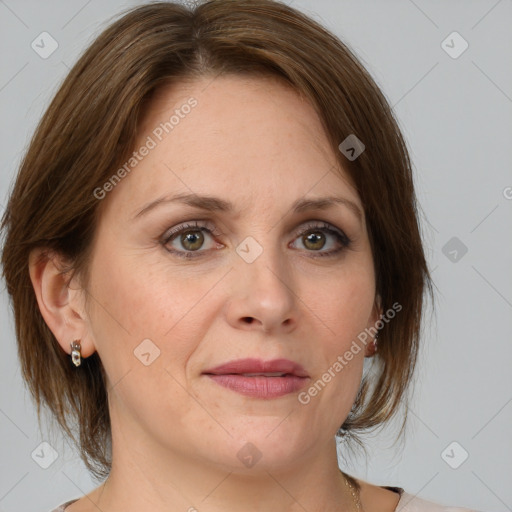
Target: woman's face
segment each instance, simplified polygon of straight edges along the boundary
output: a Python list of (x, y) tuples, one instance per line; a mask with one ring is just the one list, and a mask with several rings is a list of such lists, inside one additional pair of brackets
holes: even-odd
[[(146, 453), (184, 455), (232, 469), (250, 467), (261, 456), (254, 468), (283, 467), (323, 452), (352, 408), (362, 375), (364, 346), (339, 368), (340, 360), (360, 333), (377, 320), (373, 263), (361, 201), (329, 146), (320, 121), (312, 107), (284, 84), (269, 79), (232, 76), (184, 83), (159, 92), (143, 120), (134, 158), (116, 175), (123, 178), (114, 187), (104, 186), (103, 209), (93, 248), (87, 329), (81, 343), (96, 348), (108, 374), (114, 448), (136, 446)], [(212, 377), (214, 367), (242, 359), (260, 360), (220, 370)], [(314, 392), (307, 392), (319, 379), (324, 381)], [(268, 372), (295, 375), (269, 377)], [(289, 360), (268, 366), (266, 361)]]

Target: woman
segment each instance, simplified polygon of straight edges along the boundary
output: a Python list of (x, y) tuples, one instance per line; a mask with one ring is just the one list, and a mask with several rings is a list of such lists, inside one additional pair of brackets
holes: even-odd
[(133, 9), (101, 34), (72, 69), (43, 118), (24, 159), (3, 220), (6, 235), (3, 256), (4, 274), (13, 303), (22, 372), (37, 403), (46, 405), (76, 444), (90, 472), (106, 481), (87, 495), (59, 506), (67, 512), (104, 511), (357, 510), (380, 512), (445, 509), (394, 487), (376, 486), (339, 471), (334, 438), (338, 434), (358, 443), (358, 434), (388, 422), (405, 402), (416, 362), (424, 292), (433, 292), (419, 232), (411, 170), (407, 149), (385, 98), (346, 46), (316, 23), (286, 5), (269, 0), (214, 0), (190, 9), (166, 2)]

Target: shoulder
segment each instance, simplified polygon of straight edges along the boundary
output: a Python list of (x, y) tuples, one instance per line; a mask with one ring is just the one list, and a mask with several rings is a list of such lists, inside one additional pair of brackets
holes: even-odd
[(406, 492), (402, 487), (380, 486), (374, 485), (358, 478), (357, 480), (361, 487), (360, 495), (363, 510), (367, 512), (478, 512), (478, 511), (460, 507), (449, 506), (427, 500)]
[(429, 501), (409, 493), (408, 493), (401, 489), (400, 499), (396, 508), (395, 512), (478, 512), (478, 511), (471, 509), (459, 507), (443, 505), (435, 502)]
[(77, 499), (73, 499), (62, 504), (58, 507), (54, 509), (51, 511), (49, 512), (65, 512), (66, 507), (71, 504), (79, 500)]
[[(375, 486), (362, 481), (358, 480), (361, 485), (361, 498), (363, 498), (363, 491), (366, 496), (366, 507), (369, 511), (373, 509), (373, 501), (378, 499), (379, 509), (383, 505), (382, 499), (386, 500), (389, 506), (388, 509), (397, 512), (480, 512), (473, 509), (441, 505), (441, 504), (427, 500), (406, 492), (403, 488), (386, 486)], [(66, 502), (50, 512), (65, 512), (65, 508), (78, 500), (74, 499)]]

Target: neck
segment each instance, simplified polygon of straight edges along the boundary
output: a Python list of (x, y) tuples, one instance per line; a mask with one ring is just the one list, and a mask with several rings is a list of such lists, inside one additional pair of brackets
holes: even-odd
[(331, 442), (316, 449), (314, 455), (308, 454), (286, 465), (267, 467), (262, 460), (251, 468), (246, 470), (222, 467), (205, 460), (194, 459), (186, 454), (168, 453), (157, 447), (148, 451), (148, 445), (131, 445), (130, 449), (119, 444), (119, 440), (113, 439), (113, 461), (111, 473), (107, 481), (90, 496), (92, 500), (100, 509), (112, 512), (127, 512), (150, 509), (154, 512), (222, 512), (240, 511), (249, 512), (261, 512), (271, 510), (283, 512), (299, 512), (319, 510), (326, 512), (356, 511), (353, 495), (338, 467), (334, 437)]

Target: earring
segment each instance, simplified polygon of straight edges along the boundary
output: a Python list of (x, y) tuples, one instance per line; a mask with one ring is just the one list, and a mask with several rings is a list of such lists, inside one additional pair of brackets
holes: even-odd
[(76, 367), (80, 366), (81, 362), (81, 349), (80, 340), (75, 340), (70, 344), (72, 349), (71, 354), (71, 358), (73, 363)]
[(374, 356), (377, 352), (377, 347), (378, 335), (378, 331), (370, 344), (368, 353), (366, 357), (370, 357)]
[(348, 441), (348, 440), (351, 436), (351, 432), (350, 431), (345, 429), (342, 427), (340, 427), (336, 433), (336, 436), (339, 438), (340, 442), (340, 443), (344, 443)]

